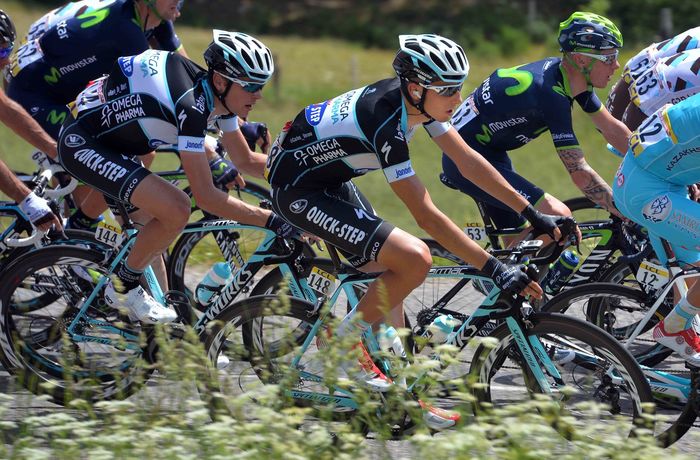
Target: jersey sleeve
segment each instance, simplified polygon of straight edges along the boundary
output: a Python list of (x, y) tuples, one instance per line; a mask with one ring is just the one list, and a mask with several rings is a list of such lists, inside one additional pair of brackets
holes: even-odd
[(236, 115), (229, 115), (227, 116), (222, 116), (216, 119), (216, 123), (219, 129), (224, 132), (232, 132), (236, 131), (240, 129), (238, 118)]
[(573, 129), (571, 101), (568, 97), (559, 94), (552, 91), (545, 100), (541, 102), (544, 121), (549, 129), (555, 147), (556, 149), (579, 148), (579, 143)]
[(176, 51), (180, 48), (182, 44), (179, 38), (175, 32), (174, 26), (172, 21), (163, 21), (162, 23), (150, 31), (149, 36), (153, 38), (157, 43), (159, 49), (167, 51)]
[(431, 138), (434, 138), (446, 133), (451, 126), (451, 122), (439, 122), (435, 120), (431, 122), (423, 124), (426, 131), (427, 131)]
[(179, 100), (175, 107), (178, 131), (178, 150), (182, 151), (205, 152), (205, 139), (207, 123), (207, 113), (199, 109), (198, 105), (194, 100), (193, 93), (189, 92), (188, 94)]
[(392, 123), (386, 123), (376, 134), (374, 144), (381, 168), (388, 182), (390, 183), (410, 177), (415, 175), (409, 156), (408, 146), (405, 137), (398, 124)]

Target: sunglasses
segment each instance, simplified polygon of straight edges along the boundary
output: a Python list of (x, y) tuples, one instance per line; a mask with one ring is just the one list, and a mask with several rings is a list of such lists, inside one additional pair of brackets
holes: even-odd
[(582, 52), (575, 52), (578, 54), (593, 58), (602, 62), (607, 65), (611, 65), (615, 63), (618, 59), (619, 51), (615, 50), (615, 52), (611, 54), (597, 54)]
[(8, 57), (12, 53), (14, 45), (15, 44), (11, 43), (8, 46), (0, 48), (0, 59), (4, 59)]
[(450, 97), (461, 91), (463, 84), (455, 85), (444, 86), (432, 85), (420, 85), (423, 87), (435, 91), (439, 96)]
[(241, 80), (233, 78), (229, 78), (227, 79), (241, 86), (246, 92), (253, 93), (260, 91), (264, 88), (265, 84), (255, 83)]

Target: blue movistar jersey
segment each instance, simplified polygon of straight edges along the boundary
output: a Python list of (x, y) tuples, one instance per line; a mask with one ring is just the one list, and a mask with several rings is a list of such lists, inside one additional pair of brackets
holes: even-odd
[(108, 72), (118, 57), (138, 54), (149, 48), (142, 26), (142, 21), (136, 12), (134, 0), (94, 0), (69, 4), (50, 13), (44, 21), (40, 20), (31, 27), (27, 40), (12, 53), (10, 68), (10, 92), (13, 86), (17, 89), (43, 95), (58, 103), (69, 103), (92, 80)]
[[(302, 110), (280, 135), (271, 148), (266, 169), (266, 177), (272, 185), (314, 189), (320, 189), (337, 186), (355, 177), (363, 175), (372, 170), (382, 169), (388, 182), (394, 182), (414, 175), (407, 144), (413, 133), (407, 124), (407, 114), (401, 93), (399, 78), (383, 80), (361, 88), (353, 90), (321, 103), (311, 105)], [(424, 125), (429, 134), (434, 137), (444, 134), (450, 127), (448, 123), (433, 121)]]
[[(512, 150), (521, 147), (545, 132), (550, 132), (556, 148), (569, 148), (578, 146), (578, 141), (574, 132), (572, 122), (572, 104), (573, 100), (567, 79), (560, 68), (561, 58), (549, 58), (543, 60), (507, 69), (498, 69), (487, 78), (462, 104), (452, 118), (453, 125), (473, 148), (482, 151), (484, 146), (491, 150), (502, 151)], [(594, 92), (586, 95), (595, 102), (589, 104), (596, 110), (600, 104)]]
[(700, 182), (700, 133), (697, 128), (700, 124), (700, 95), (695, 95), (675, 105), (662, 108), (644, 121), (630, 139), (630, 148), (625, 158), (625, 162), (632, 161), (639, 167), (668, 182), (680, 185), (689, 185)]

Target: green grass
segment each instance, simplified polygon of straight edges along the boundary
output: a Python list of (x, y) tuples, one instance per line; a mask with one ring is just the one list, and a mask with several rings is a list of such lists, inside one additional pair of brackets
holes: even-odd
[[(278, 82), (269, 85), (262, 100), (251, 114), (251, 119), (265, 121), (275, 136), (285, 121), (292, 118), (306, 105), (324, 100), (346, 91), (392, 75), (391, 64), (394, 52), (388, 50), (364, 49), (358, 45), (341, 41), (284, 37), (262, 36), (263, 41), (274, 51)], [(410, 145), (413, 165), (438, 207), (444, 211), (459, 225), (476, 220), (476, 208), (471, 199), (440, 184), (438, 178), (441, 167), (441, 153), (424, 132), (420, 129)], [(547, 133), (538, 139), (512, 153), (513, 164), (520, 173), (553, 195), (563, 199), (581, 195), (570, 180), (553, 147), (551, 139)], [(375, 172), (356, 180), (361, 189), (370, 199), (379, 214), (396, 225), (416, 234), (422, 234), (409, 214), (391, 191), (381, 172)], [(607, 152), (603, 138), (595, 130), (592, 121), (577, 107), (574, 111), (574, 126), (589, 163), (609, 182), (618, 164), (617, 158)], [(513, 66), (553, 55), (553, 48), (532, 47), (525, 55), (507, 59), (493, 56), (469, 55), (472, 70), (465, 86), (465, 96), (496, 68)], [(0, 126), (0, 157), (13, 168), (25, 170), (33, 168), (28, 156), (29, 146), (3, 126)], [(3, 8), (11, 15), (22, 35), (31, 22), (43, 13), (44, 9), (13, 0), (3, 1)], [(210, 30), (178, 27), (178, 33), (190, 55), (201, 64), (201, 52), (211, 39)], [(172, 160), (159, 160), (155, 165), (172, 166)], [(625, 61), (635, 50), (626, 50), (620, 61)], [(599, 90), (599, 97), (603, 100), (608, 92)]]

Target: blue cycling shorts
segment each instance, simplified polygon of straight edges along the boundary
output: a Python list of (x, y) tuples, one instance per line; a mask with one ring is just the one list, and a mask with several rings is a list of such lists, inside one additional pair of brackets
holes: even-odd
[(670, 183), (648, 172), (637, 165), (633, 155), (628, 153), (617, 172), (612, 189), (616, 207), (627, 217), (648, 229), (651, 241), (657, 255), (665, 254), (657, 237), (661, 237), (669, 242), (678, 260), (687, 264), (692, 264), (700, 260), (700, 203), (691, 200), (688, 196), (687, 186)]

